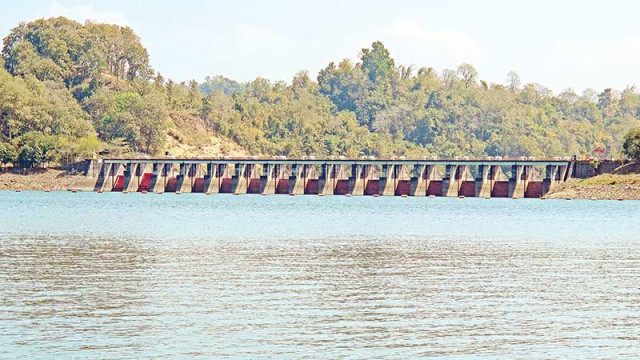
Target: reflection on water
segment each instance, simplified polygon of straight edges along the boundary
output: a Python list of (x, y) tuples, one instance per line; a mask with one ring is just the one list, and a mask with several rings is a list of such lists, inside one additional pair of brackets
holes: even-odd
[[(520, 238), (506, 225), (493, 225), (507, 235), (494, 239), (462, 234), (451, 226), (449, 235), (419, 236), (397, 227), (398, 236), (342, 235), (342, 223), (335, 223), (336, 236), (315, 233), (274, 236), (222, 236), (204, 233), (199, 236), (176, 236), (193, 232), (177, 223), (167, 238), (162, 233), (119, 236), (107, 218), (90, 220), (101, 235), (78, 234), (57, 224), (48, 236), (40, 229), (26, 230), (24, 225), (0, 229), (0, 358), (85, 359), (122, 358), (232, 357), (247, 358), (377, 358), (445, 357), (470, 358), (478, 355), (491, 358), (639, 358), (640, 344), (640, 240), (624, 231), (608, 239), (592, 238), (553, 240), (532, 236)], [(406, 213), (404, 204), (385, 209), (389, 216)], [(31, 217), (43, 219), (53, 215), (43, 210)], [(292, 205), (290, 212), (298, 214), (305, 211)], [(518, 211), (507, 216), (518, 218)]]

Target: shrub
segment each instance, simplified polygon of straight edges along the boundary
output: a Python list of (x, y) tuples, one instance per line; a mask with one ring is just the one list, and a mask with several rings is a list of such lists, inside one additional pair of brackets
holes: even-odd
[(635, 161), (640, 161), (640, 128), (632, 128), (625, 136), (623, 146), (623, 150), (625, 155)]

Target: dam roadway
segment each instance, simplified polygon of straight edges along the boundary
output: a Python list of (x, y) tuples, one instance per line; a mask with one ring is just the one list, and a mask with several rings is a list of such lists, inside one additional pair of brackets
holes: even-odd
[(523, 158), (514, 159), (488, 158), (471, 159), (467, 158), (436, 159), (378, 158), (369, 157), (355, 158), (333, 157), (320, 159), (310, 157), (291, 158), (277, 157), (262, 157), (178, 158), (108, 158), (91, 160), (84, 180), (78, 189), (86, 191), (152, 192), (201, 193), (319, 195), (419, 196), (539, 198), (560, 184), (571, 178), (575, 162), (566, 158), (545, 159)]

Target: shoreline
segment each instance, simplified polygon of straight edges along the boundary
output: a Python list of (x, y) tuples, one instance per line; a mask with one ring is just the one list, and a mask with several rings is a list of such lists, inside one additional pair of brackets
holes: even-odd
[(573, 199), (596, 200), (640, 200), (640, 174), (632, 173), (627, 174), (605, 174), (590, 178), (584, 179), (571, 179), (554, 189), (544, 196), (545, 199)]
[(67, 171), (60, 168), (43, 168), (39, 169), (28, 169), (24, 170), (10, 169), (3, 169), (0, 173), (0, 190), (4, 190), (43, 191), (47, 190), (52, 191), (67, 191), (83, 179), (85, 178), (83, 173), (71, 171)]

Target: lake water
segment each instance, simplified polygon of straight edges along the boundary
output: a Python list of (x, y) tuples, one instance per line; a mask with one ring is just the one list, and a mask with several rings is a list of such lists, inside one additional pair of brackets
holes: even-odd
[(640, 202), (542, 200), (353, 197), (163, 194), (0, 192), (0, 359), (84, 359), (265, 358), (400, 359), (434, 357), (463, 359), (476, 358), (533, 359), (640, 358)]

